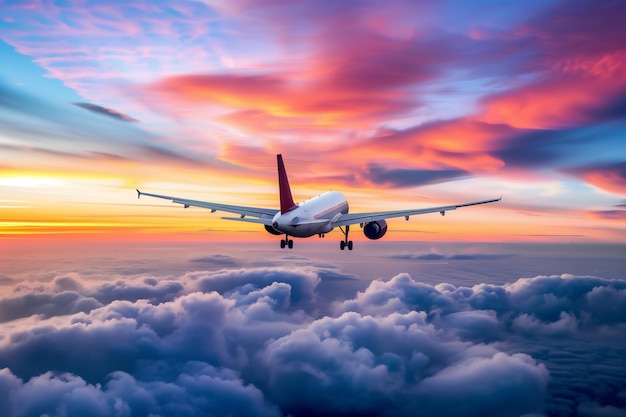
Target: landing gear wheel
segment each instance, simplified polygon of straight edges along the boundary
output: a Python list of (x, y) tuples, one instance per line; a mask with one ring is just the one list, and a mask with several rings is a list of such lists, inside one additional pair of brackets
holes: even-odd
[(346, 243), (344, 241), (340, 241), (340, 249), (343, 251), (345, 249)]
[(287, 234), (285, 237), (285, 239), (282, 239), (280, 245), (281, 245), (281, 249), (283, 249), (286, 247), (288, 247), (290, 249), (294, 248), (293, 247), (293, 240), (290, 240)]
[(347, 247), (349, 248), (347, 249), (351, 251), (353, 248), (353, 243), (352, 241), (348, 241)]

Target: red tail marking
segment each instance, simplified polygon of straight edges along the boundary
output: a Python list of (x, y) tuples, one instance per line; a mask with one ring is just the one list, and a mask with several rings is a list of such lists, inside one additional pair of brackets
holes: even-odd
[(297, 207), (293, 200), (284, 164), (282, 158), (282, 154), (277, 154), (278, 171), (279, 191), (281, 211), (281, 214), (284, 214), (292, 210)]

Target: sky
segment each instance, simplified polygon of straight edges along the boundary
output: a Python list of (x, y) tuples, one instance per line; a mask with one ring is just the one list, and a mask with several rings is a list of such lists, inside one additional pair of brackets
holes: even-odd
[(0, 11), (0, 234), (4, 242), (27, 238), (156, 239), (276, 240), (253, 225), (225, 221), (201, 209), (187, 209), (157, 201), (137, 201), (134, 189), (216, 202), (277, 207), (275, 154), (283, 153), (296, 199), (300, 201), (332, 189), (346, 193), (352, 211), (376, 211), (458, 203), (505, 196), (500, 204), (452, 212), (444, 219), (435, 214), (391, 223), (388, 240), (622, 242), (625, 235), (626, 154), (622, 151), (626, 129), (626, 56), (623, 2), (510, 1), (398, 1), (385, 3), (362, 1), (303, 1), (292, 4), (270, 1), (125, 1), (2, 1)]
[[(0, 0), (0, 411), (6, 417), (264, 416), (273, 417), (501, 416), (506, 417), (626, 417), (626, 44), (626, 4), (622, 1), (329, 1), (18, 1)], [(282, 153), (296, 201), (330, 190), (345, 193), (352, 212), (417, 208), (503, 197), (502, 202), (391, 221), (384, 239), (369, 242), (356, 227), (354, 251), (339, 251), (340, 233), (296, 241), (293, 250), (279, 250), (278, 238), (253, 225), (219, 220), (220, 213), (137, 197), (135, 190), (229, 204), (278, 208), (276, 155)]]

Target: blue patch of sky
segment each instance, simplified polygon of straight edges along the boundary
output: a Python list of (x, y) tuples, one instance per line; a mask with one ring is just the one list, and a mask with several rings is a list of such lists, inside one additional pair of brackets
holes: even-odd
[(484, 0), (468, 2), (461, 2), (454, 0), (448, 0), (436, 3), (440, 9), (439, 14), (448, 30), (463, 32), (476, 28), (507, 31), (516, 26), (525, 22), (557, 4), (563, 0), (528, 0), (521, 2), (514, 0)]
[(433, 119), (452, 119), (475, 114), (477, 109), (477, 101), (493, 89), (485, 89), (484, 84), (486, 79), (464, 79), (463, 74), (451, 74), (451, 78), (443, 82), (439, 87), (439, 91), (431, 95), (421, 95), (420, 97), (426, 101), (433, 112)]
[(33, 18), (35, 21), (39, 23), (43, 26), (53, 25), (56, 22), (53, 20), (41, 15), (35, 15)]
[(0, 82), (3, 82), (13, 90), (22, 91), (35, 96), (54, 98), (55, 101), (66, 102), (68, 103), (83, 100), (76, 92), (66, 86), (58, 79), (47, 77), (44, 70), (36, 64), (29, 58), (15, 51), (15, 49), (7, 43), (0, 41), (0, 61), (2, 61), (2, 65), (0, 65)]
[(85, 27), (82, 15), (71, 9), (61, 9), (59, 16), (59, 20), (66, 25), (71, 28), (78, 29), (82, 29)]
[(478, 113), (479, 108), (478, 101), (487, 94), (494, 92), (501, 88), (496, 85), (491, 85), (493, 80), (498, 80), (494, 77), (490, 77), (471, 79), (463, 79), (464, 75), (461, 71), (457, 72), (452, 71), (446, 79), (421, 84), (413, 90), (414, 97), (418, 103), (417, 108), (405, 117), (397, 118), (391, 121), (385, 121), (384, 126), (399, 129), (404, 129), (439, 120), (449, 120), (461, 118)]
[(0, 106), (0, 143), (12, 146), (35, 146), (43, 148), (52, 147), (55, 152), (79, 154), (85, 151), (115, 152), (116, 147), (122, 144), (152, 144), (154, 136), (136, 126), (89, 112), (70, 103), (85, 101), (80, 96), (57, 80), (43, 76), (43, 71), (24, 56), (18, 54), (9, 46), (0, 42), (0, 56), (14, 58), (6, 60), (7, 65), (0, 66), (0, 87), (6, 86), (4, 105)]
[(618, 162), (623, 162), (626, 158), (624, 154), (615, 150), (623, 148), (624, 137), (626, 137), (626, 120), (616, 120), (616, 121), (600, 123), (574, 129), (568, 130), (562, 132), (559, 139), (547, 146), (548, 150), (557, 152), (560, 156), (559, 161), (555, 162), (562, 166), (571, 167), (604, 164), (608, 164)]
[[(557, 174), (552, 174), (559, 182), (561, 191), (553, 198), (546, 198), (541, 201), (542, 206), (566, 210), (587, 210), (591, 208), (600, 209), (604, 208), (607, 209), (613, 206), (617, 201), (614, 195), (610, 194), (576, 178)], [(550, 173), (545, 173), (545, 177), (549, 177)], [(593, 202), (593, 207), (590, 206), (590, 202)]]
[(60, 8), (67, 8), (75, 6), (75, 1), (73, 0), (55, 0), (54, 2), (55, 6), (56, 6)]

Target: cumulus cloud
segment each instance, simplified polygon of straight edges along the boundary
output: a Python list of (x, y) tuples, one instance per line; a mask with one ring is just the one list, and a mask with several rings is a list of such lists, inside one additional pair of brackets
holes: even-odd
[[(602, 335), (595, 340), (622, 340), (626, 329), (626, 281), (564, 275), (524, 278), (505, 285), (481, 284), (470, 286), (428, 285), (406, 274), (371, 282), (367, 288), (350, 297), (333, 302), (319, 298), (324, 281), (349, 282), (355, 278), (310, 267), (291, 268), (243, 268), (193, 272), (176, 277), (145, 277), (94, 283), (75, 275), (64, 275), (40, 287), (20, 286), (13, 295), (0, 298), (4, 323), (0, 328), (0, 406), (11, 416), (61, 413), (105, 416), (134, 415), (253, 415), (266, 416), (351, 415), (394, 416), (425, 415), (477, 416), (566, 415), (579, 409), (581, 413), (611, 413), (623, 406), (617, 389), (625, 380), (618, 370), (580, 381), (579, 355), (604, 353), (602, 361), (613, 369), (624, 365), (623, 348), (593, 344), (582, 350), (577, 340)], [(591, 384), (601, 387), (578, 401), (567, 384), (571, 377), (587, 388)], [(563, 344), (555, 353), (542, 350), (546, 344)], [(81, 300), (87, 308), (76, 307)]]
[(316, 271), (306, 268), (295, 270), (286, 270), (279, 268), (258, 268), (256, 269), (244, 269), (226, 270), (214, 273), (194, 273), (186, 275), (192, 280), (196, 281), (199, 289), (203, 291), (216, 291), (227, 294), (236, 288), (239, 294), (257, 290), (268, 286), (278, 281), (288, 284), (290, 288), (290, 302), (297, 304), (308, 304), (314, 301), (315, 295), (314, 289), (321, 281)]
[(609, 280), (595, 277), (577, 277), (565, 274), (561, 276), (544, 276), (520, 279), (514, 283), (502, 285), (481, 284), (470, 287), (458, 287), (448, 284), (441, 284), (434, 286), (418, 282), (407, 274), (400, 274), (386, 282), (374, 281), (365, 291), (359, 292), (355, 298), (338, 303), (336, 307), (338, 312), (355, 311), (367, 314), (390, 314), (397, 311), (424, 310), (437, 319), (461, 312), (484, 312), (493, 313), (498, 317), (500, 324), (506, 327), (516, 320), (520, 323), (531, 321), (539, 326), (553, 326), (557, 323), (573, 320), (577, 326), (592, 327), (604, 324), (624, 323), (626, 316), (623, 302), (626, 296), (626, 282)]
[(147, 278), (132, 280), (120, 280), (111, 283), (107, 282), (88, 285), (82, 283), (75, 277), (65, 275), (55, 278), (48, 287), (37, 286), (33, 287), (22, 284), (16, 288), (13, 295), (0, 298), (0, 323), (34, 315), (40, 315), (44, 318), (81, 312), (87, 312), (117, 300), (125, 300), (134, 301), (143, 299), (155, 302), (161, 302), (172, 299), (184, 289), (183, 285), (179, 282), (161, 279)]
[[(269, 382), (285, 409), (295, 415), (413, 415), (417, 409), (423, 415), (485, 415), (491, 413), (502, 415), (518, 415), (537, 410), (547, 382), (547, 370), (526, 355), (507, 355), (486, 346), (472, 346), (454, 339), (441, 338), (435, 327), (427, 323), (425, 314), (413, 311), (405, 314), (394, 313), (386, 317), (374, 317), (351, 312), (335, 318), (326, 317), (269, 344), (265, 352), (271, 371)], [(502, 385), (501, 378), (516, 373), (517, 379)], [(487, 391), (500, 400), (493, 402), (478, 394)], [(449, 398), (451, 390), (457, 399), (450, 405)]]
[[(56, 374), (48, 372), (24, 382), (10, 373), (7, 369), (0, 370), (0, 407), (10, 415), (47, 415), (52, 411), (59, 415), (121, 416), (138, 415), (167, 415), (190, 416), (200, 415), (261, 416), (273, 417), (281, 415), (277, 407), (266, 403), (262, 393), (254, 387), (246, 384), (232, 371), (217, 369), (205, 363), (190, 362), (181, 369), (181, 373), (171, 380), (149, 381), (138, 381), (132, 375), (118, 371), (113, 373), (105, 385), (90, 384), (78, 376), (66, 373)], [(206, 399), (214, 399), (219, 398), (219, 402)]]

